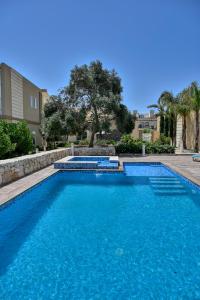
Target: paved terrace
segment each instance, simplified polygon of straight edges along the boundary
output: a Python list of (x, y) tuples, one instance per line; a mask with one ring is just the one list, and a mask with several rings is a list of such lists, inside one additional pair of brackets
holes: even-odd
[[(190, 155), (184, 156), (168, 155), (170, 156), (154, 156), (138, 157), (120, 157), (120, 161), (122, 166), (122, 162), (160, 162), (166, 165), (175, 171), (189, 179), (200, 186), (200, 162), (193, 162)], [(51, 175), (57, 172), (59, 170), (54, 170), (53, 165), (51, 166), (36, 172), (23, 178), (16, 181), (1, 188), (0, 189), (0, 205), (5, 203), (21, 193), (35, 185)]]

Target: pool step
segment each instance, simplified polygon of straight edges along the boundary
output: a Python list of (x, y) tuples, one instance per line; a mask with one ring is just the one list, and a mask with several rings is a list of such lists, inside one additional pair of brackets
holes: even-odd
[(151, 177), (149, 178), (150, 184), (155, 195), (162, 196), (177, 196), (186, 195), (187, 193), (185, 187), (179, 179), (175, 177)]
[(160, 196), (178, 196), (187, 195), (187, 191), (183, 190), (161, 190), (163, 191), (158, 190), (154, 190), (154, 194)]
[(152, 187), (156, 189), (157, 188), (159, 188), (164, 189), (162, 188), (166, 189), (168, 188), (171, 189), (182, 189), (186, 188), (182, 185), (180, 184), (175, 184), (171, 185), (167, 183), (168, 184), (163, 184), (164, 183), (160, 184), (151, 184)]

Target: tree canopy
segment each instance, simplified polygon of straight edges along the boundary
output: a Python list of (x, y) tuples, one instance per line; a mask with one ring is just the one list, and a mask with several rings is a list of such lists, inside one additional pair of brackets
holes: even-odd
[[(57, 137), (59, 137), (61, 132), (67, 136), (74, 134), (81, 136), (84, 134), (85, 130), (91, 131), (90, 146), (93, 146), (95, 133), (109, 132), (113, 120), (121, 133), (130, 133), (133, 128), (133, 119), (131, 114), (128, 110), (126, 106), (122, 104), (122, 89), (121, 80), (115, 70), (109, 70), (103, 67), (102, 63), (99, 61), (94, 61), (88, 65), (76, 66), (71, 70), (69, 83), (66, 87), (62, 88), (56, 96), (52, 96), (44, 108), (44, 119), (43, 134), (49, 140), (53, 140)], [(57, 118), (61, 119), (58, 127), (58, 120), (55, 127), (55, 135), (52, 130), (52, 126), (54, 127)], [(53, 115), (57, 116), (54, 119)]]

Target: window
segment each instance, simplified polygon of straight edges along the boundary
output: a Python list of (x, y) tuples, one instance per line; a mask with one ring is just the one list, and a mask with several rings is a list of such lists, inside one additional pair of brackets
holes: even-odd
[(37, 109), (38, 107), (38, 101), (37, 97), (35, 97), (31, 95), (30, 98), (30, 104), (31, 108)]

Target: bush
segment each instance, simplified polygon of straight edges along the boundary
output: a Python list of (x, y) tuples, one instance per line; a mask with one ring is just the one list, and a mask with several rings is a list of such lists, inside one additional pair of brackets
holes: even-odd
[(147, 128), (146, 127), (143, 131), (143, 133), (151, 133), (153, 131), (151, 129)]
[(95, 144), (95, 145), (99, 146), (103, 146), (114, 145), (117, 143), (113, 140), (97, 140)]
[(168, 144), (162, 144), (158, 141), (159, 142), (144, 142), (140, 140), (136, 140), (132, 137), (128, 135), (124, 136), (123, 136), (120, 142), (116, 147), (116, 151), (119, 155), (119, 153), (124, 153), (141, 154), (142, 152), (142, 145), (145, 144), (146, 146), (146, 153), (149, 154), (155, 154), (168, 153), (166, 154), (174, 153), (175, 149), (175, 147)]
[(16, 128), (15, 135), (14, 139), (16, 143), (16, 152), (21, 155), (22, 154), (27, 154), (33, 150), (33, 141), (31, 133), (26, 123), (27, 122), (19, 122), (17, 123), (16, 124)]
[(89, 145), (89, 141), (85, 139), (84, 140), (80, 140), (79, 143), (80, 146), (88, 146)]
[(162, 134), (161, 133), (160, 140), (159, 138), (156, 142), (164, 145), (168, 144), (169, 146), (171, 143), (171, 138), (169, 137), (167, 137)]
[(3, 132), (2, 128), (0, 128), (0, 158), (4, 158), (6, 154), (15, 150), (15, 146), (17, 146), (11, 142), (9, 135), (7, 135), (7, 134)]
[(32, 136), (25, 122), (11, 123), (5, 122), (7, 121), (2, 120), (1, 122), (0, 120), (0, 158), (6, 158), (15, 156), (23, 154), (27, 154), (31, 151), (32, 151), (34, 147), (33, 146)]

